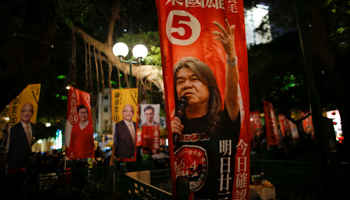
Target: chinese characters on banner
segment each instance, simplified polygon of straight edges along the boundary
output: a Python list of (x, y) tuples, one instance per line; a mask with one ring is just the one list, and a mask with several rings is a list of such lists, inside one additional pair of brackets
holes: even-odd
[(94, 158), (94, 150), (95, 150), (93, 134), (93, 125), (92, 120), (91, 109), (90, 94), (84, 91), (72, 87), (68, 90), (67, 107), (67, 113), (66, 130), (65, 137), (66, 153), (66, 157), (72, 160), (75, 159)]
[(39, 98), (40, 94), (41, 84), (29, 84), (16, 98), (11, 101), (10, 106), (9, 112), (10, 120), (10, 125), (11, 127), (20, 122), (21, 120), (21, 114), (22, 108), (24, 104), (29, 103), (33, 105), (34, 110), (33, 115), (30, 120), (30, 122), (34, 124), (36, 123), (38, 107)]
[(116, 89), (112, 90), (112, 110), (113, 128), (113, 132), (115, 151), (115, 155), (118, 160), (123, 161), (136, 161), (136, 149), (139, 137), (137, 132), (138, 112), (138, 105), (137, 101), (138, 97), (138, 88), (132, 88), (130, 89)]
[[(249, 194), (250, 144), (249, 95), (247, 66), (247, 50), (245, 36), (243, 0), (219, 0), (215, 1), (209, 0), (194, 1), (186, 0), (170, 0), (166, 1), (156, 0), (161, 44), (166, 104), (167, 123), (169, 144), (169, 152), (172, 165), (173, 198), (177, 199), (181, 193), (176, 186), (176, 179), (183, 176), (188, 178), (191, 192), (190, 198), (210, 199), (248, 199)], [(179, 98), (175, 92), (173, 68), (178, 61), (185, 57), (194, 57), (205, 63), (213, 73), (223, 105), (232, 102), (224, 102), (226, 85), (230, 78), (225, 79), (227, 61), (226, 60), (226, 53), (221, 43), (216, 40), (212, 32), (221, 30), (214, 24), (214, 20), (225, 28), (225, 19), (227, 19), (230, 25), (235, 25), (235, 48), (238, 61), (239, 80), (238, 89), (239, 119), (238, 124), (226, 120), (231, 118), (227, 114), (227, 108), (222, 105), (220, 119), (223, 124), (213, 128), (215, 132), (211, 134), (212, 129), (205, 129), (211, 123), (203, 123), (204, 118), (185, 119), (184, 134), (179, 137), (178, 141), (173, 141), (173, 133), (170, 125), (177, 111)], [(211, 92), (209, 96), (214, 96)]]
[(271, 146), (275, 146), (279, 144), (279, 137), (277, 127), (275, 114), (273, 106), (274, 105), (270, 102), (263, 100), (263, 107), (265, 116), (266, 134), (267, 140), (267, 144)]
[(159, 126), (142, 126), (142, 148), (145, 149), (152, 151), (153, 155), (154, 154), (160, 149), (160, 135)]

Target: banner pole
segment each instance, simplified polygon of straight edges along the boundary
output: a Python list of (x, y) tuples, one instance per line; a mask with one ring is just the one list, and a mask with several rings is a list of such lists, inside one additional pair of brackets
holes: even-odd
[(115, 153), (115, 148), (117, 147), (113, 146), (112, 149), (112, 151), (110, 161), (109, 166), (113, 166), (114, 157)]

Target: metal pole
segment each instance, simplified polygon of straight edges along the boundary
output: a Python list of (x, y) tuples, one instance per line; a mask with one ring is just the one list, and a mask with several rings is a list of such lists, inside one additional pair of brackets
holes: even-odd
[(130, 88), (132, 88), (132, 61), (130, 58), (129, 62), (130, 72), (130, 78), (129, 82), (130, 84)]
[(302, 52), (306, 73), (309, 90), (309, 102), (315, 133), (316, 138), (319, 144), (321, 162), (322, 178), (324, 186), (322, 196), (326, 199), (330, 199), (334, 198), (336, 194), (335, 181), (334, 176), (336, 168), (334, 167), (336, 164), (336, 155), (332, 154), (336, 151), (335, 146), (331, 145), (332, 140), (331, 133), (327, 132), (327, 128), (325, 120), (322, 116), (321, 104), (319, 100), (319, 94), (316, 88), (313, 71), (312, 63), (310, 53), (311, 52), (305, 38), (304, 21), (302, 17), (302, 13), (301, 9), (300, 0), (294, 0), (295, 9), (297, 22)]

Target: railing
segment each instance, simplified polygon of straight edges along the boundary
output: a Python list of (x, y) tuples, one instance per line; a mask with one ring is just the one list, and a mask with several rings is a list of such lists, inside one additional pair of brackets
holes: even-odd
[(322, 188), (322, 178), (320, 162), (311, 162), (289, 161), (263, 160), (251, 160), (251, 174), (259, 174), (262, 172), (264, 173), (264, 177), (274, 185), (276, 189), (276, 194), (279, 199), (308, 198), (312, 198), (321, 199), (320, 196)]
[(143, 200), (148, 199), (165, 200), (172, 199), (172, 195), (171, 193), (154, 186), (138, 180), (127, 175), (123, 175), (121, 178), (122, 182), (122, 187), (123, 199), (130, 199), (134, 200), (137, 199), (141, 199)]
[(116, 182), (118, 174), (117, 167), (98, 167), (94, 168), (88, 168), (42, 173), (32, 172), (19, 175), (12, 175), (0, 176), (0, 193), (1, 199), (36, 199), (34, 198), (43, 199), (67, 199), (67, 195), (71, 199), (78, 199), (91, 198), (93, 197), (97, 199), (114, 199), (118, 196), (117, 192), (117, 186)]
[[(150, 185), (144, 185), (143, 188), (147, 188), (145, 194), (159, 198), (169, 196), (171, 189), (171, 179), (170, 169), (153, 170), (157, 168), (157, 161), (144, 161), (142, 162), (119, 163), (115, 162), (115, 166), (111, 167), (105, 167), (85, 168), (61, 171), (43, 172), (32, 171), (24, 174), (16, 175), (6, 175), (0, 174), (0, 199), (25, 199), (37, 197), (39, 199), (67, 199), (67, 195), (71, 199), (95, 198), (98, 199), (117, 199), (122, 197), (128, 198), (122, 192), (123, 184), (127, 183), (132, 185), (136, 183), (141, 187), (142, 183), (134, 182), (129, 182), (133, 179), (128, 179), (124, 174), (128, 172), (136, 171), (149, 170), (151, 183)], [(140, 189), (133, 188), (133, 191), (140, 190)], [(165, 160), (159, 163), (164, 163)]]

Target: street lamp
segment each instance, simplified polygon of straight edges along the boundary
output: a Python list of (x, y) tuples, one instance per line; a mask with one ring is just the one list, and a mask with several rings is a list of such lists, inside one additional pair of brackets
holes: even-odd
[(135, 46), (134, 47), (132, 51), (133, 55), (137, 60), (135, 61), (131, 59), (127, 60), (123, 60), (122, 57), (126, 57), (128, 55), (129, 49), (128, 47), (125, 43), (119, 42), (113, 46), (113, 51), (114, 55), (119, 57), (121, 63), (129, 63), (130, 71), (130, 81), (129, 79), (130, 84), (130, 88), (132, 88), (132, 64), (137, 64), (141, 63), (142, 59), (146, 57), (148, 52), (148, 51), (145, 45), (139, 44)]

